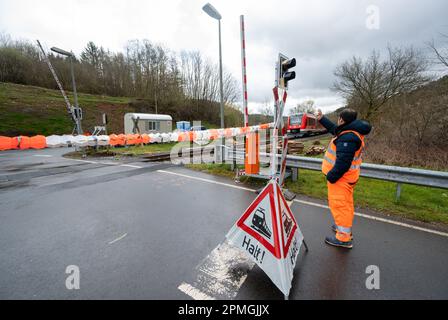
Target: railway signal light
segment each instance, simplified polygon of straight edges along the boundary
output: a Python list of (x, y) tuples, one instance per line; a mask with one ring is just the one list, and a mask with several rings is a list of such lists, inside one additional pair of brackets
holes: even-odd
[(279, 56), (279, 64), (277, 68), (278, 70), (278, 86), (283, 89), (287, 89), (288, 87), (288, 82), (295, 79), (296, 75), (295, 71), (290, 71), (290, 69), (294, 68), (296, 65), (296, 59), (294, 58), (290, 59), (285, 56), (281, 54)]

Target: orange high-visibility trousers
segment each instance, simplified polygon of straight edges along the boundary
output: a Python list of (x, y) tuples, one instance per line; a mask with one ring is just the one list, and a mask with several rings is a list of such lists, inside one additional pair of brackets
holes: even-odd
[(337, 229), (336, 236), (337, 239), (344, 242), (351, 241), (352, 229), (354, 217), (354, 205), (353, 194), (355, 185), (347, 182), (342, 179), (333, 184), (327, 181), (328, 191), (328, 200), (330, 209)]

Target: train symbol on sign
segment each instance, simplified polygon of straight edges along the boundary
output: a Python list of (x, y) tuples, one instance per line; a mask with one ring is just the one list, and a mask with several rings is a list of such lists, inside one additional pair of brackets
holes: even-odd
[(292, 227), (292, 219), (291, 219), (287, 216), (286, 211), (283, 211), (282, 217), (283, 219), (283, 223), (285, 232), (287, 237), (289, 237)]
[(252, 225), (251, 227), (265, 236), (269, 239), (271, 239), (272, 233), (269, 229), (266, 223), (265, 211), (266, 210), (262, 208), (258, 208), (254, 214), (252, 221)]

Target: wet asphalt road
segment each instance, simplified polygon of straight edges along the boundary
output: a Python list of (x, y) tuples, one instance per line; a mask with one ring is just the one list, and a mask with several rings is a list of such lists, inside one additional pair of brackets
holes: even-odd
[[(0, 299), (192, 299), (178, 288), (181, 283), (194, 283), (198, 265), (224, 240), (225, 234), (256, 196), (253, 192), (213, 182), (235, 185), (232, 181), (192, 171), (169, 164), (134, 163), (119, 163), (108, 160), (77, 161), (60, 157), (69, 149), (0, 152)], [(290, 299), (448, 299), (448, 237), (438, 235), (359, 217), (355, 221), (355, 248), (349, 252), (323, 245), (323, 237), (330, 234), (331, 217), (327, 208), (295, 202), (292, 208), (310, 248), (310, 253), (300, 253)], [(282, 295), (258, 267), (253, 267), (235, 294), (235, 299), (284, 299)], [(67, 275), (65, 271), (70, 264), (80, 267), (80, 290), (67, 290), (65, 286)], [(366, 269), (371, 264), (380, 268), (380, 290), (366, 290)]]

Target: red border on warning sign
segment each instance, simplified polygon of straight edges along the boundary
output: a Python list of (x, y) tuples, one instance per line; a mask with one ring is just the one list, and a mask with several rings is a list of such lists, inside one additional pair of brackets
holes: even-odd
[[(278, 202), (278, 206), (281, 211), (281, 205), (280, 201), (283, 201), (284, 206), (290, 215), (293, 221), (294, 225), (289, 237), (287, 240), (286, 244), (284, 244), (283, 250), (284, 258), (286, 258), (287, 257), (290, 246), (291, 243), (298, 226), (297, 222), (284, 197), (278, 185), (277, 186)], [(280, 216), (280, 220), (282, 225), (281, 231), (282, 241), (284, 238), (283, 221), (281, 216)], [(281, 215), (281, 212), (278, 214)]]
[[(258, 196), (245, 212), (241, 218), (237, 221), (237, 226), (253, 237), (258, 241), (278, 259), (281, 258), (279, 238), (277, 227), (276, 211), (274, 199), (274, 193), (273, 184), (271, 183), (268, 187), (264, 189), (262, 193)], [(246, 220), (256, 208), (258, 205), (266, 196), (269, 196), (271, 208), (271, 217), (273, 226), (274, 246), (270, 243), (261, 235), (251, 228), (244, 224)]]

